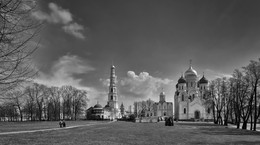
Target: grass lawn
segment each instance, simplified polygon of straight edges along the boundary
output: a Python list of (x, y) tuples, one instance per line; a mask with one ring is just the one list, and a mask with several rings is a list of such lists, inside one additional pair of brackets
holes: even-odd
[[(142, 123), (120, 122), (115, 122), (108, 124), (105, 122), (99, 122), (98, 125), (88, 126), (84, 126), (77, 128), (56, 130), (52, 131), (48, 131), (31, 133), (27, 133), (4, 135), (0, 135), (0, 144), (55, 144), (53, 145), (66, 144), (68, 145), (73, 144), (109, 144), (113, 145), (118, 144), (148, 144), (146, 145), (155, 144), (260, 144), (260, 132), (255, 132), (251, 131), (232, 128), (227, 128), (223, 126), (214, 125), (210, 123), (182, 122), (175, 123), (175, 126), (164, 126), (164, 123)], [(90, 121), (85, 123), (91, 123)]]

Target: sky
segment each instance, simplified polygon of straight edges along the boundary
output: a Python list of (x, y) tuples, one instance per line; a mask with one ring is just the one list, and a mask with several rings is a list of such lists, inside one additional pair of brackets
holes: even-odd
[(175, 86), (182, 73), (188, 69), (190, 58), (193, 66), (201, 79), (203, 72), (209, 81), (221, 77), (230, 77), (233, 71), (247, 65), (250, 60), (257, 60), (260, 55), (260, 1), (252, 0), (245, 1), (235, 0), (140, 0), (51, 0), (39, 0), (38, 5), (39, 9), (31, 14), (33, 18), (43, 22), (44, 26), (35, 41), (40, 46), (33, 56), (33, 61), (39, 70), (39, 75), (36, 79), (37, 82), (52, 86), (71, 85), (88, 91), (89, 106), (93, 106), (98, 102), (104, 106), (108, 98), (108, 86), (111, 64), (115, 65), (116, 69), (119, 104), (124, 103), (126, 108), (134, 102), (150, 98), (155, 101), (159, 101), (159, 95), (162, 90), (166, 93), (166, 101), (173, 102), (174, 98)]

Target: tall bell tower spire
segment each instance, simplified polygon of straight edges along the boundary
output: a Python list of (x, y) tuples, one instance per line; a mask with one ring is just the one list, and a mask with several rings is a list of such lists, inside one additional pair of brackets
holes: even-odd
[(118, 98), (117, 93), (116, 82), (115, 67), (112, 63), (111, 67), (110, 76), (110, 77), (109, 93), (108, 94), (108, 104), (111, 108), (118, 109)]

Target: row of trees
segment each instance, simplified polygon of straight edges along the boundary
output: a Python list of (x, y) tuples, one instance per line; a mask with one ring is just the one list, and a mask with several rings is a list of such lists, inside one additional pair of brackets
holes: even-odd
[(85, 119), (85, 113), (87, 105), (88, 100), (86, 91), (77, 89), (71, 86), (53, 87), (48, 87), (44, 85), (36, 83), (33, 83), (25, 88), (21, 90), (21, 89), (10, 92), (6, 94), (6, 98), (0, 104), (0, 120), (5, 121), (14, 121), (33, 120), (31, 121), (38, 120), (40, 121), (45, 120), (57, 120), (64, 119), (75, 120), (82, 115)]
[(237, 128), (240, 128), (240, 124), (242, 123), (242, 129), (247, 129), (247, 124), (250, 123), (250, 130), (256, 130), (256, 125), (258, 121), (260, 114), (260, 93), (259, 89), (260, 83), (260, 59), (257, 61), (251, 61), (248, 65), (244, 67), (240, 70), (235, 68), (231, 78), (224, 78), (226, 77), (216, 79), (210, 82), (209, 86), (208, 95), (206, 95), (206, 104), (211, 106), (213, 111), (213, 115), (214, 123), (223, 125), (227, 125), (229, 122), (237, 125)]

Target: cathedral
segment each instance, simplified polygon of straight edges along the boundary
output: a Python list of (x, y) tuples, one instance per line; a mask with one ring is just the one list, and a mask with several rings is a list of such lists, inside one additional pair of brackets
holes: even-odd
[(176, 85), (176, 90), (174, 98), (174, 115), (176, 120), (191, 120), (200, 121), (212, 119), (212, 109), (204, 104), (205, 100), (204, 99), (206, 94), (205, 94), (208, 89), (208, 80), (204, 77), (204, 73), (200, 80), (198, 80), (198, 76), (196, 71), (192, 68), (191, 62), (190, 61), (190, 65), (187, 71), (179, 79), (177, 84)]

